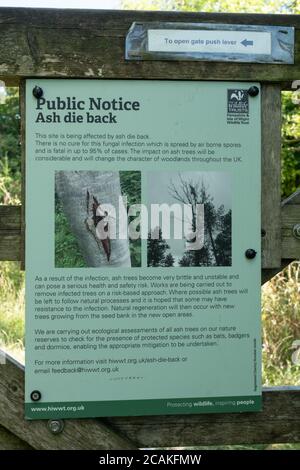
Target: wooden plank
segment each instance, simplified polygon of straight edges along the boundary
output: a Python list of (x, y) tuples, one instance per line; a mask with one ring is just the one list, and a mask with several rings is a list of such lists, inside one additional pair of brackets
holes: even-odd
[[(299, 442), (300, 437), (299, 426), (299, 391), (283, 390), (274, 391), (263, 392), (264, 408), (262, 412), (256, 413), (213, 415), (195, 415), (187, 417), (178, 416), (154, 417), (148, 420), (139, 419), (131, 420), (114, 419), (114, 427), (132, 438), (142, 435), (142, 446), (164, 447), (168, 445), (181, 446), (215, 445), (224, 444), (241, 444), (246, 443), (250, 444), (267, 443)], [(291, 408), (296, 414), (295, 418), (290, 415)]]
[(279, 389), (270, 389), (263, 392), (263, 411), (258, 413), (214, 414), (146, 417), (114, 418), (109, 420), (117, 431), (124, 433), (127, 437), (136, 441), (140, 447), (175, 447), (235, 444), (254, 444), (296, 442), (300, 442), (300, 389), (287, 389), (283, 387)]
[(296, 224), (300, 224), (300, 205), (289, 204), (284, 206), (282, 210), (282, 249), (285, 254), (288, 258), (294, 257), (296, 259), (300, 259), (300, 239), (295, 237), (293, 234), (293, 229)]
[(21, 206), (6, 206), (0, 205), (0, 261), (18, 261), (20, 258), (20, 249), (21, 239), (20, 235), (21, 213)]
[[(0, 260), (20, 260), (21, 232), (21, 206), (0, 206)], [(289, 207), (283, 206), (281, 210), (283, 219), (281, 228), (282, 240), (282, 254), (283, 258), (277, 268), (266, 267), (261, 271), (270, 278), (270, 273), (279, 272), (290, 260), (299, 259), (299, 254), (300, 240), (295, 239), (292, 232), (292, 224), (299, 219), (300, 205), (300, 201), (298, 205), (289, 204)], [(264, 246), (262, 253), (264, 256)]]
[(65, 427), (62, 433), (58, 435), (51, 434), (47, 427), (47, 421), (25, 421), (23, 413), (23, 393), (24, 369), (16, 362), (8, 358), (6, 365), (1, 366), (0, 385), (0, 424), (36, 449), (127, 449), (134, 448), (133, 442), (139, 447), (143, 448), (164, 447), (177, 447), (207, 445), (300, 442), (300, 387), (283, 387), (279, 389), (268, 389), (263, 392), (263, 412), (254, 413), (209, 414), (110, 418), (111, 419), (65, 420)]
[(300, 207), (300, 189), (299, 189), (287, 198), (282, 202), (282, 206), (291, 205), (299, 205)]
[(261, 125), (262, 131), (262, 228), (265, 232), (265, 236), (262, 239), (262, 268), (276, 268), (281, 266), (281, 258), (286, 256), (281, 254), (281, 194), (280, 192), (281, 184), (281, 91), (280, 86), (276, 84), (268, 85), (262, 84), (261, 97), (262, 121)]
[(300, 239), (295, 237), (293, 230), (295, 225), (300, 223), (300, 189), (294, 193), (287, 198), (282, 202), (282, 207), (281, 211), (282, 217), (282, 228), (281, 232), (282, 236), (282, 251), (288, 259), (289, 258), (300, 259)]
[(0, 384), (0, 424), (29, 445), (36, 449), (45, 450), (49, 449), (66, 450), (90, 450), (131, 449), (136, 448), (134, 444), (114, 431), (108, 424), (89, 419), (75, 420), (69, 420), (65, 422), (64, 430), (61, 434), (55, 435), (50, 432), (47, 426), (47, 421), (26, 421), (24, 418), (24, 368), (11, 358), (7, 356), (5, 364), (1, 365)]
[(5, 450), (33, 450), (33, 448), (13, 434), (5, 428), (4, 427), (0, 425), (0, 451)]
[(281, 266), (277, 268), (267, 269), (262, 269), (261, 278), (261, 284), (263, 285), (284, 269), (291, 263), (291, 259), (282, 259), (281, 262)]
[(21, 206), (15, 206), (11, 205), (9, 206), (4, 205), (0, 205), (0, 230), (3, 231), (14, 231), (18, 233), (20, 232), (21, 216)]
[[(120, 78), (139, 79), (222, 80), (239, 80), (290, 83), (300, 78), (300, 15), (274, 15), (166, 12), (70, 10), (11, 8), (0, 8), (1, 35), (0, 54), (0, 78), (8, 85), (16, 85), (22, 77), (33, 76), (37, 77)], [(154, 61), (126, 62), (124, 58), (125, 37), (129, 28), (134, 21), (143, 22), (151, 21), (196, 22), (294, 26), (296, 30), (295, 65), (280, 64), (222, 63), (184, 61), (180, 62)]]
[(21, 240), (20, 233), (12, 233), (12, 231), (2, 231), (1, 229), (0, 236), (0, 261), (20, 261), (20, 252)]

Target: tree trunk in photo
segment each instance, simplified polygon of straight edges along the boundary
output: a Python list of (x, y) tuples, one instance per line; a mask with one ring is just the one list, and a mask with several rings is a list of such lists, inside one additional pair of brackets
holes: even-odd
[[(57, 171), (55, 176), (56, 192), (62, 204), (65, 215), (70, 225), (71, 229), (77, 240), (83, 256), (88, 267), (131, 267), (129, 244), (128, 239), (119, 239), (119, 207), (122, 211), (126, 211), (120, 197), (121, 193), (119, 172), (77, 171)], [(109, 260), (102, 243), (97, 241), (91, 230), (88, 229), (86, 221), (88, 216), (91, 217), (91, 213), (89, 209), (92, 202), (94, 196), (101, 205), (111, 205), (115, 208), (116, 212), (113, 216), (116, 227), (116, 237), (110, 240), (110, 255)], [(88, 208), (87, 193), (91, 200)]]
[(213, 236), (212, 231), (212, 229), (210, 225), (208, 227), (208, 232), (212, 248), (213, 253), (216, 263), (217, 266), (219, 266), (219, 262), (217, 254), (217, 252)]

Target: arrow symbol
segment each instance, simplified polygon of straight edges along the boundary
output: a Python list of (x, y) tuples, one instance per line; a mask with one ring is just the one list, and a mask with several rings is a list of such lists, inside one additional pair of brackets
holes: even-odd
[(253, 40), (249, 40), (245, 39), (240, 43), (246, 47), (249, 46), (253, 46)]

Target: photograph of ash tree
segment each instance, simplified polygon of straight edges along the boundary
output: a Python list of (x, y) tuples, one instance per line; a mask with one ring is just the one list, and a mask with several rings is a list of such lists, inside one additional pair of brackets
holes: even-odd
[[(183, 172), (178, 174), (149, 172), (148, 177), (148, 204), (161, 204), (166, 203), (170, 205), (177, 203), (190, 205), (192, 217), (188, 222), (194, 233), (196, 229), (196, 208), (198, 203), (204, 205), (204, 246), (200, 249), (192, 250), (188, 249), (188, 244), (184, 236), (179, 240), (172, 237), (172, 231), (169, 238), (165, 239), (162, 233), (161, 227), (156, 227), (149, 231), (147, 243), (147, 267), (199, 267), (232, 266), (232, 234), (231, 179), (230, 174), (218, 172)], [(178, 222), (175, 215), (170, 212), (173, 217), (170, 224)]]
[[(141, 203), (141, 171), (117, 171), (113, 172), (101, 171), (56, 171), (55, 193), (55, 268), (114, 267), (141, 267), (141, 240), (110, 240), (111, 250), (109, 260), (103, 246), (95, 241), (95, 237), (87, 230), (85, 219), (90, 212), (87, 206), (87, 193), (89, 197), (90, 203), (97, 200), (102, 203), (110, 203), (117, 208), (119, 195), (126, 196), (128, 206)], [(128, 216), (128, 224), (132, 218)], [(93, 199), (94, 195), (98, 199)]]

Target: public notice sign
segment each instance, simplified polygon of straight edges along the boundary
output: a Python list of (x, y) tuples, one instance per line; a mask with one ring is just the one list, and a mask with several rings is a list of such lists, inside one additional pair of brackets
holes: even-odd
[(216, 82), (29, 79), (26, 85), (26, 418), (33, 419), (134, 415), (257, 411), (261, 408), (260, 361), (260, 164), (261, 152), (259, 83)]

